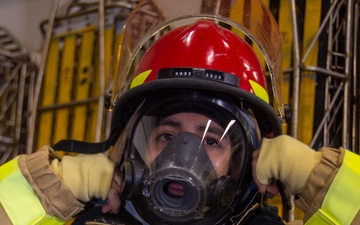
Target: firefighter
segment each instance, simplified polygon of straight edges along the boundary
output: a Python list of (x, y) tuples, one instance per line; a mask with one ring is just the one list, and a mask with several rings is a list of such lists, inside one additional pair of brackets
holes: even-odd
[[(279, 97), (278, 62), (275, 47), (277, 42), (268, 44), (264, 39), (271, 37), (273, 25), (259, 31), (268, 31), (259, 42), (267, 56), (267, 64), (276, 63), (269, 68), (273, 78), (272, 87), (268, 88), (265, 75), (256, 54), (249, 44), (228, 26), (237, 24), (218, 15), (198, 16), (187, 21), (185, 16), (171, 17), (182, 10), (179, 8), (157, 18), (164, 23), (154, 23), (150, 18), (149, 7), (157, 6), (158, 11), (164, 13), (163, 7), (168, 3), (174, 5), (173, 1), (155, 1), (145, 0), (140, 2), (128, 21), (122, 37), (119, 74), (114, 83), (111, 133), (99, 152), (113, 145), (113, 151), (123, 156), (119, 162), (113, 162), (102, 154), (83, 155), (48, 161), (50, 147), (29, 156), (21, 156), (1, 167), (0, 180), (1, 223), (16, 224), (61, 224), (71, 217), (77, 215), (73, 224), (277, 224), (285, 224), (274, 208), (265, 204), (263, 196), (267, 193), (277, 194), (279, 190), (274, 181), (279, 179), (296, 197), (296, 202), (305, 212), (304, 223), (309, 224), (359, 224), (359, 157), (347, 150), (324, 148), (320, 151), (314, 151), (296, 140), (282, 134), (282, 103)], [(96, 206), (78, 214), (84, 207), (83, 203), (95, 198), (104, 198), (108, 196), (105, 206)], [(71, 140), (68, 150), (88, 150), (100, 145), (86, 145)], [(274, 94), (280, 110), (278, 115), (270, 104), (269, 89)], [(138, 26), (139, 18), (146, 18), (146, 26)], [(162, 37), (155, 40), (151, 38), (164, 33)], [(61, 149), (62, 145), (56, 145), (51, 148)], [(121, 174), (122, 179), (120, 183), (116, 174)], [(189, 12), (196, 7), (185, 7)], [(147, 49), (142, 56), (143, 46)], [(31, 160), (40, 157), (38, 161)]]
[[(77, 218), (74, 224), (84, 224), (86, 220), (103, 224), (281, 224), (285, 224), (274, 208), (263, 203), (264, 194), (279, 194), (276, 180), (283, 182), (292, 194), (296, 194), (296, 201), (305, 213), (304, 221), (308, 224), (357, 224), (359, 210), (358, 199), (359, 185), (347, 185), (348, 181), (359, 180), (359, 172), (355, 166), (360, 157), (343, 149), (338, 150), (325, 148), (318, 152), (290, 137), (281, 134), (281, 122), (269, 102), (268, 90), (265, 75), (254, 51), (247, 43), (233, 32), (219, 25), (213, 19), (200, 19), (193, 23), (173, 29), (155, 41), (142, 57), (134, 73), (116, 85), (127, 88), (116, 101), (113, 111), (113, 134), (120, 130), (127, 143), (119, 142), (115, 144), (114, 149), (124, 149), (124, 156), (120, 170), (123, 175), (122, 208), (119, 215), (100, 215), (95, 208)], [(341, 201), (343, 192), (339, 190), (352, 189), (346, 200), (344, 210), (334, 209)], [(341, 163), (344, 156), (350, 157), (349, 162)], [(345, 175), (336, 173), (343, 167)], [(293, 221), (292, 224), (302, 224), (302, 221)], [(338, 178), (342, 185), (337, 188)]]

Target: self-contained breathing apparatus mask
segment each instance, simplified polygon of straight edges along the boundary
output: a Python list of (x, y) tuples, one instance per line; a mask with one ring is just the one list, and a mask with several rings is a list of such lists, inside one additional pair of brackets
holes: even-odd
[(128, 139), (124, 154), (124, 162), (121, 168), (124, 178), (123, 199), (131, 201), (137, 211), (145, 221), (151, 224), (210, 224), (215, 224), (220, 221), (238, 204), (242, 196), (247, 190), (251, 181), (250, 165), (251, 161), (251, 153), (259, 144), (255, 127), (248, 115), (232, 103), (218, 96), (207, 93), (187, 90), (175, 91), (167, 90), (166, 94), (161, 92), (147, 99), (134, 117), (133, 123), (128, 130)]

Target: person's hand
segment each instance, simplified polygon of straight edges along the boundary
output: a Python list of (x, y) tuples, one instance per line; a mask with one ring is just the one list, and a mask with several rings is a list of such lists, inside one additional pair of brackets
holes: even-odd
[(120, 173), (117, 171), (116, 171), (113, 178), (111, 187), (107, 196), (107, 202), (106, 204), (102, 206), (102, 212), (105, 213), (110, 213), (115, 214), (119, 213), (120, 208), (121, 204), (120, 198), (121, 190), (121, 182), (122, 182)]
[(289, 136), (282, 135), (272, 139), (263, 139), (260, 150), (254, 151), (252, 164), (253, 170), (253, 175), (260, 192), (264, 193), (265, 191), (272, 193), (275, 188), (271, 183), (275, 180), (279, 180), (284, 184), (291, 193), (296, 194), (301, 193), (304, 186), (312, 170), (320, 161), (322, 157), (322, 153), (314, 151), (306, 145)]
[(51, 162), (51, 166), (55, 174), (59, 176), (77, 199), (84, 202), (90, 201), (93, 198), (100, 198), (105, 200), (110, 189), (110, 184), (111, 186), (114, 170), (114, 162), (110, 160), (107, 156), (102, 153), (96, 154), (83, 154), (75, 156), (64, 156), (60, 162), (57, 158)]
[(260, 155), (260, 149), (256, 149), (258, 150), (253, 151), (252, 156), (252, 175), (255, 182), (257, 186), (260, 193), (269, 193), (273, 196), (277, 195), (279, 192), (278, 188), (277, 187), (273, 182), (266, 184), (262, 184), (257, 177), (256, 172), (256, 167), (258, 163), (259, 153)]

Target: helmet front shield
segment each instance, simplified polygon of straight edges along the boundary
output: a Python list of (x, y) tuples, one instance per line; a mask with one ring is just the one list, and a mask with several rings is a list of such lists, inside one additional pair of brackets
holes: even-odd
[(282, 79), (281, 60), (280, 54), (281, 48), (281, 38), (279, 30), (275, 20), (268, 8), (259, 0), (247, 1), (236, 1), (232, 2), (219, 0), (209, 0), (205, 1), (201, 0), (142, 0), (128, 17), (123, 32), (122, 41), (120, 45), (120, 54), (118, 59), (119, 69), (114, 81), (112, 100), (112, 104), (116, 104), (117, 99), (130, 88), (131, 82), (136, 75), (135, 72), (144, 51), (150, 47), (153, 41), (169, 31), (178, 27), (193, 23), (200, 19), (210, 19), (215, 21), (222, 26), (230, 29), (241, 37), (245, 37), (253, 43), (259, 49), (261, 53), (258, 57), (264, 59), (271, 78), (272, 96), (282, 122), (284, 122), (284, 111), (281, 88)]

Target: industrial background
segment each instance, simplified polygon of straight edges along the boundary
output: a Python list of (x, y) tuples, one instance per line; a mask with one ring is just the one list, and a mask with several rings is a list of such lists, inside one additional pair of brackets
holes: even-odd
[[(12, 1), (0, 0), (0, 165), (19, 154), (29, 154), (44, 144), (53, 144), (62, 139), (75, 139), (96, 142), (106, 139), (109, 129), (109, 119), (112, 115), (104, 106), (107, 94), (111, 88), (112, 78), (116, 71), (117, 48), (122, 27), (136, 0), (63, 1), (57, 0), (20, 0)], [(360, 146), (360, 121), (359, 24), (360, 0), (262, 0), (268, 6), (278, 22), (282, 38), (283, 95), (285, 103), (289, 104), (292, 116), (283, 131), (316, 149), (322, 146), (336, 147), (343, 146), (359, 154)], [(248, 0), (223, 0), (224, 4), (232, 4), (240, 10)], [(256, 9), (252, 9), (251, 15), (256, 17)], [(149, 14), (147, 19), (154, 15)]]

